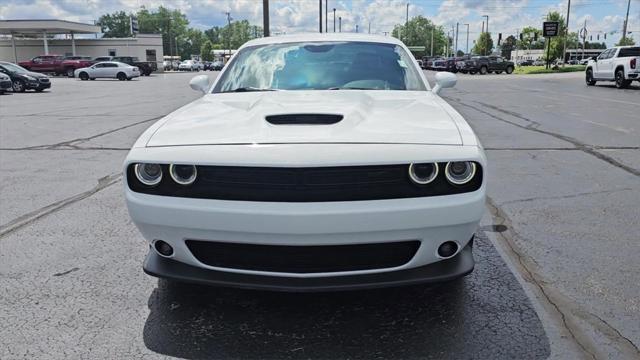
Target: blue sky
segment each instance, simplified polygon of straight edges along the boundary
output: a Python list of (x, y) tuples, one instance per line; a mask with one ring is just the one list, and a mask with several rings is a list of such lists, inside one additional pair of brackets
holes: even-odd
[[(192, 26), (204, 29), (214, 25), (224, 25), (226, 18), (223, 12), (230, 11), (235, 20), (247, 19), (254, 24), (262, 25), (262, 0), (163, 0), (159, 1), (143, 0), (0, 0), (0, 19), (53, 18), (91, 23), (102, 14), (119, 10), (134, 11), (140, 7), (155, 8), (161, 5), (170, 8), (178, 8), (187, 14)], [(481, 31), (483, 15), (489, 15), (489, 29), (494, 35), (499, 32), (505, 37), (526, 26), (541, 26), (545, 14), (552, 9), (566, 14), (567, 1), (540, 0), (409, 0), (409, 16), (423, 15), (448, 28), (460, 22), (459, 46), (463, 51), (466, 38), (466, 23), (470, 24), (470, 43), (474, 40)], [(370, 22), (372, 33), (390, 32), (395, 24), (405, 22), (407, 0), (329, 0), (329, 31), (333, 30), (332, 9), (336, 8), (337, 17), (342, 17), (342, 31), (355, 31), (355, 24), (359, 25), (360, 31), (367, 31)], [(620, 37), (628, 0), (572, 0), (571, 8), (570, 29), (576, 31), (583, 26), (586, 19), (589, 33), (594, 34), (608, 32), (607, 43), (611, 46)], [(318, 0), (270, 0), (271, 26), (273, 34), (318, 31)], [(635, 39), (640, 41), (640, 0), (631, 0), (629, 27)]]

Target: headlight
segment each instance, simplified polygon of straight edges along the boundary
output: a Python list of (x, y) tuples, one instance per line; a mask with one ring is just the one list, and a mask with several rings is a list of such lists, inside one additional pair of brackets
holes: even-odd
[(409, 167), (409, 175), (412, 181), (418, 184), (423, 185), (427, 184), (431, 182), (435, 179), (438, 174), (439, 169), (437, 163), (418, 163), (416, 164), (412, 163)]
[(135, 164), (135, 173), (138, 180), (145, 185), (152, 186), (157, 185), (161, 181), (162, 177), (162, 167), (158, 164)]
[(193, 165), (179, 165), (171, 164), (169, 170), (171, 178), (177, 183), (181, 185), (188, 185), (192, 184), (195, 180), (197, 176), (197, 168)]
[(476, 167), (475, 163), (467, 161), (462, 162), (451, 162), (447, 163), (445, 170), (445, 174), (448, 181), (453, 184), (458, 185), (462, 185), (467, 183), (472, 180), (476, 172)]

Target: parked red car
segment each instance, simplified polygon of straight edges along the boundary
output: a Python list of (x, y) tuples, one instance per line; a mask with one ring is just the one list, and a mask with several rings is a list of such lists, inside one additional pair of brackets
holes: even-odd
[(69, 77), (74, 77), (74, 72), (76, 69), (83, 68), (91, 66), (94, 62), (92, 61), (91, 57), (87, 56), (69, 56), (64, 58), (64, 60), (60, 63), (58, 68), (54, 71), (57, 73), (65, 74)]
[(43, 55), (32, 58), (31, 60), (18, 62), (18, 64), (29, 71), (45, 73), (44, 72), (60, 73), (60, 66), (64, 58), (64, 57), (60, 55)]

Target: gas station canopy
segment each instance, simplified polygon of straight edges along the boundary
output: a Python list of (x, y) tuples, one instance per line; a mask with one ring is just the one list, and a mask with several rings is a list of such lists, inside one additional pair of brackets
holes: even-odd
[(0, 34), (7, 34), (27, 36), (41, 36), (44, 34), (87, 34), (100, 33), (102, 29), (98, 26), (62, 20), (53, 20), (0, 20)]

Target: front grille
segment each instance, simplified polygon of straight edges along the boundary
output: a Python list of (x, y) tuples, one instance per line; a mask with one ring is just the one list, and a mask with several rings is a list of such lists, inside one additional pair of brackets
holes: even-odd
[(420, 242), (416, 240), (385, 243), (378, 243), (343, 245), (302, 246), (267, 245), (245, 244), (191, 240), (187, 240), (186, 245), (195, 257), (204, 264), (211, 266), (224, 268), (272, 272), (309, 273), (351, 271), (390, 268), (400, 266), (410, 261), (418, 250)]
[(47, 78), (41, 78), (38, 80), (42, 83), (49, 83), (49, 79)]
[[(181, 186), (172, 181), (170, 176), (163, 176), (161, 182), (155, 186), (147, 186), (139, 182), (135, 176), (133, 164), (129, 165), (127, 172), (128, 185), (132, 191), (155, 195), (194, 198), (226, 200), (276, 202), (318, 202), (372, 200), (423, 197), (456, 194), (474, 191), (480, 188), (482, 181), (482, 167), (476, 162), (477, 169), (476, 176), (467, 184), (460, 186), (449, 184), (444, 174), (446, 163), (439, 163), (440, 172), (434, 181), (426, 185), (418, 185), (412, 182), (408, 174), (408, 164), (394, 165), (296, 168), (211, 166), (197, 166), (197, 179), (191, 186)], [(169, 175), (169, 165), (162, 165), (163, 174)]]

